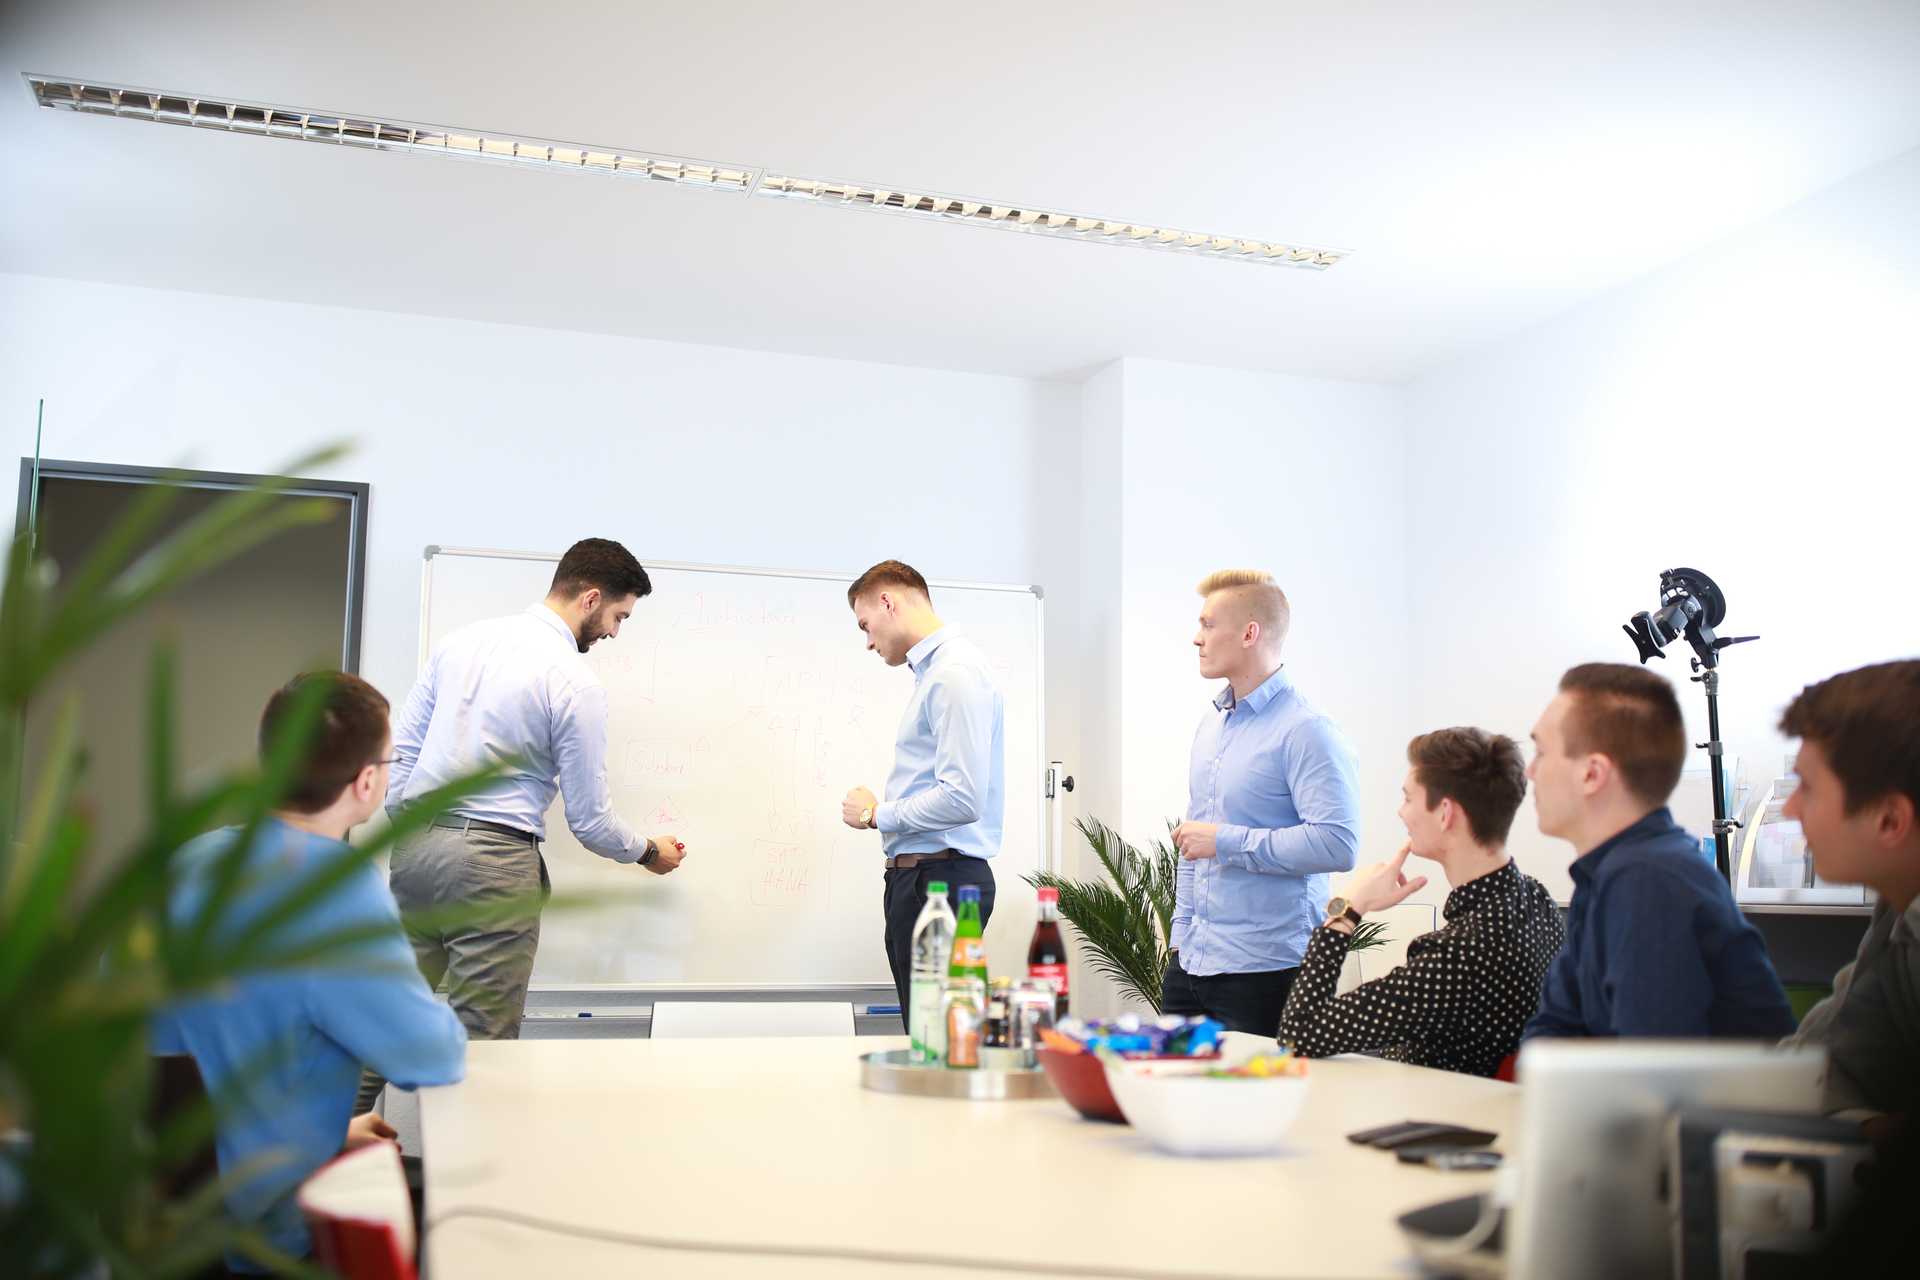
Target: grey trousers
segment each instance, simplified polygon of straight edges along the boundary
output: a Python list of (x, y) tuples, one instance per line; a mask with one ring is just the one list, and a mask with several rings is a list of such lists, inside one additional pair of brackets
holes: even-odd
[[(410, 920), (407, 933), (422, 974), (430, 985), (447, 990), (449, 1003), (473, 1040), (518, 1038), (539, 937), (540, 909), (550, 886), (543, 858), (535, 842), (481, 829), (433, 826), (396, 844), (391, 860), (390, 885), (403, 913), (462, 904), (493, 904), (520, 899), (530, 905), (502, 920), (425, 927)], [(370, 1110), (385, 1080), (371, 1069), (364, 1070), (355, 1113)]]

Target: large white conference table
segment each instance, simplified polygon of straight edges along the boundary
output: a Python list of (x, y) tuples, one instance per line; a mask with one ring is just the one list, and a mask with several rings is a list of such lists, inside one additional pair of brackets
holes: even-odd
[[(1242, 1160), (1160, 1155), (1129, 1127), (1081, 1120), (1061, 1099), (983, 1102), (901, 1096), (861, 1088), (859, 1055), (906, 1046), (903, 1037), (764, 1040), (553, 1040), (471, 1043), (464, 1083), (421, 1091), (428, 1222), (425, 1260), (430, 1280), (647, 1275), (682, 1277), (966, 1277), (1059, 1265), (1090, 1275), (1377, 1277), (1411, 1275), (1415, 1265), (1394, 1220), (1402, 1211), (1490, 1186), (1492, 1174), (1432, 1171), (1347, 1142), (1347, 1132), (1411, 1118), (1458, 1122), (1512, 1137), (1520, 1094), (1511, 1084), (1354, 1056), (1312, 1063), (1309, 1100), (1280, 1154)], [(953, 1259), (952, 1265), (915, 1263), (906, 1255)]]

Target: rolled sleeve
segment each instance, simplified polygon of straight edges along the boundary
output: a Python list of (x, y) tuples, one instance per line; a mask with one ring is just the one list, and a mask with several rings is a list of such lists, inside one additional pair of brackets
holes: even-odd
[(1222, 826), (1215, 839), (1219, 857), (1225, 866), (1257, 873), (1295, 876), (1348, 871), (1355, 866), (1359, 837), (1359, 809), (1357, 795), (1357, 763), (1351, 747), (1329, 720), (1317, 719), (1305, 723), (1290, 735), (1284, 748), (1289, 785), (1300, 822), (1282, 829)]
[(629, 863), (638, 861), (645, 853), (645, 841), (614, 813), (606, 763), (608, 710), (608, 695), (603, 687), (595, 685), (583, 689), (564, 689), (556, 696), (553, 739), (557, 773), (569, 829), (586, 849), (611, 860)]
[(1252, 838), (1253, 829), (1241, 824), (1219, 824), (1215, 835), (1216, 855), (1225, 865), (1244, 866)]

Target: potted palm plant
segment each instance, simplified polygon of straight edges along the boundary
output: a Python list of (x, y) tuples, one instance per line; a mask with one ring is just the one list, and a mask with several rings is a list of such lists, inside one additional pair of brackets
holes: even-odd
[[(77, 705), (56, 706), (49, 746), (29, 761), (24, 750), (26, 711), (65, 663), (180, 584), (290, 527), (328, 517), (324, 501), (288, 499), (277, 484), (230, 495), (173, 532), (161, 535), (176, 491), (161, 486), (100, 538), (90, 559), (61, 573), (34, 553), (31, 524), (14, 539), (0, 592), (0, 1276), (176, 1276), (198, 1274), (231, 1250), (287, 1272), (311, 1274), (226, 1217), (218, 1178), (182, 1188), (176, 1175), (206, 1146), (213, 1124), (209, 1105), (190, 1107), (162, 1122), (148, 1113), (155, 1073), (146, 1035), (155, 1010), (245, 976), (284, 967), (350, 963), (365, 929), (319, 938), (297, 928), (303, 913), (365, 864), (494, 775), (484, 773), (442, 789), (363, 842), (356, 854), (284, 898), (274, 914), (282, 927), (229, 926), (226, 898), (212, 893), (201, 916), (183, 927), (167, 918), (176, 851), (192, 837), (219, 824), (257, 828), (287, 793), (317, 722), (318, 700), (311, 698), (261, 764), (195, 787), (183, 784), (176, 748), (174, 686), (168, 649), (153, 651), (144, 728), (147, 771), (144, 828), (128, 848), (104, 848), (94, 836)], [(338, 455), (331, 450), (299, 461), (288, 471), (305, 471)], [(233, 875), (252, 840), (235, 842)]]
[[(1075, 824), (1099, 860), (1105, 878), (1098, 880), (1075, 880), (1045, 870), (1024, 877), (1028, 885), (1057, 889), (1061, 915), (1075, 930), (1086, 949), (1086, 963), (1114, 982), (1123, 995), (1160, 1011), (1161, 981), (1169, 962), (1171, 933), (1180, 856), (1169, 838), (1156, 840), (1145, 853), (1098, 819), (1077, 819)], [(1382, 922), (1368, 921), (1356, 928), (1348, 949), (1350, 953), (1381, 946), (1387, 941)]]

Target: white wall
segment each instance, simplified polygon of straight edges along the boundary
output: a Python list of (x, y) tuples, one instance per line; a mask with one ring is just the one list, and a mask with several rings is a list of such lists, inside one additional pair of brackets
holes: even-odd
[(1122, 819), (1129, 835), (1140, 839), (1164, 832), (1163, 820), (1184, 815), (1192, 734), (1220, 685), (1199, 678), (1193, 642), (1199, 608), (1198, 581), (1216, 568), (1249, 567), (1272, 571), (1288, 595), (1294, 615), (1283, 658), (1306, 699), (1340, 723), (1360, 752), (1365, 849), (1376, 847), (1397, 804), (1407, 687), (1406, 628), (1405, 447), (1394, 389), (1147, 361), (1127, 361), (1121, 516), (1124, 527), (1121, 684), (1124, 698)]
[[(1080, 588), (1083, 594), (1082, 626), (1086, 641), (1081, 659), (1080, 712), (1083, 745), (1076, 762), (1075, 814), (1118, 823), (1123, 774), (1121, 655), (1127, 640), (1121, 613), (1124, 579), (1123, 532), (1125, 524), (1120, 500), (1127, 364), (1117, 360), (1094, 373), (1081, 387), (1081, 469)], [(1086, 874), (1093, 875), (1097, 862), (1088, 854)], [(1085, 847), (1075, 832), (1071, 841), (1079, 848)]]
[(853, 569), (896, 555), (936, 576), (1027, 583), (1061, 579), (1073, 552), (1049, 534), (1073, 523), (1051, 511), (1061, 479), (1050, 433), (1074, 428), (1073, 388), (1037, 382), (415, 317), (0, 275), (0, 378), (9, 407), (0, 430), (14, 455), (31, 453), (34, 398), (46, 397), (48, 457), (254, 472), (271, 470), (324, 441), (352, 440), (355, 451), (328, 474), (373, 482), (364, 673), (391, 693), (405, 690), (415, 670), (420, 554), (427, 543), (556, 550), (587, 534), (618, 537), (645, 559)]
[[(1200, 603), (1194, 585), (1211, 570), (1235, 566), (1268, 568), (1288, 591), (1295, 613), (1285, 659), (1304, 693), (1345, 728), (1360, 752), (1365, 851), (1381, 849), (1396, 801), (1407, 703), (1404, 443), (1394, 389), (1127, 359), (1105, 367), (1082, 386), (1083, 506), (1081, 561), (1088, 646), (1081, 687), (1085, 736), (1076, 805), (1144, 846), (1185, 813), (1192, 736), (1218, 684), (1200, 679), (1191, 642)], [(1108, 985), (1079, 977), (1083, 1012), (1108, 1013), (1119, 1003)], [(1096, 874), (1089, 855), (1081, 873)]]
[[(268, 472), (322, 443), (351, 439), (355, 451), (324, 474), (372, 482), (363, 673), (398, 698), (416, 669), (420, 550), (429, 543), (555, 549), (589, 533), (622, 539), (645, 559), (855, 569), (894, 554), (939, 577), (1043, 583), (1047, 590), (1049, 749), (1081, 779), (1064, 815), (1096, 814), (1145, 839), (1184, 806), (1186, 751), (1209, 689), (1195, 674), (1189, 643), (1198, 577), (1229, 562), (1271, 566), (1296, 600), (1292, 660), (1308, 693), (1352, 732), (1366, 762), (1370, 833), (1384, 814), (1405, 694), (1403, 476), (1391, 389), (1144, 362), (1115, 363), (1081, 386), (15, 276), (0, 276), (0, 384), (13, 408), (0, 427), (10, 452), (31, 452), (33, 399), (48, 399), (46, 453), (54, 458)], [(1071, 828), (1062, 865), (1071, 874), (1093, 873)], [(1097, 980), (1079, 976), (1092, 1008), (1104, 1005)]]
[[(1138, 841), (1183, 809), (1187, 750), (1209, 691), (1192, 665), (1193, 585), (1208, 570), (1238, 563), (1272, 569), (1295, 603), (1287, 660), (1306, 695), (1343, 725), (1362, 755), (1363, 862), (1392, 852), (1405, 739), (1433, 726), (1476, 722), (1523, 738), (1565, 666), (1592, 658), (1632, 659), (1618, 624), (1653, 601), (1658, 569), (1688, 563), (1718, 577), (1732, 600), (1728, 631), (1766, 636), (1726, 657), (1726, 737), (1764, 779), (1787, 748), (1770, 729), (1781, 706), (1808, 679), (1912, 650), (1920, 606), (1904, 589), (1920, 399), (1907, 366), (1920, 324), (1920, 151), (1853, 179), (1693, 259), (1403, 389), (1125, 359), (1099, 370), (1080, 386), (0, 275), (0, 437), (16, 455), (31, 450), (33, 398), (47, 397), (51, 457), (267, 471), (320, 442), (352, 437), (357, 452), (329, 473), (374, 483), (364, 671), (396, 695), (414, 675), (420, 550), (427, 542), (553, 549), (589, 532), (623, 538), (644, 558), (855, 569), (896, 554), (939, 576), (1046, 585), (1050, 749), (1081, 781), (1065, 812), (1102, 816)], [(1530, 806), (1516, 822), (1515, 853), (1564, 898), (1566, 852), (1536, 835)], [(1085, 1010), (1111, 1008), (1111, 992), (1080, 973)], [(1071, 835), (1064, 869), (1091, 874)], [(1703, 733), (1702, 701), (1690, 685), (1682, 700)]]
[[(1789, 746), (1772, 729), (1783, 706), (1803, 684), (1866, 662), (1914, 655), (1920, 630), (1920, 599), (1911, 591), (1915, 480), (1920, 474), (1920, 241), (1920, 150), (1838, 185), (1694, 258), (1408, 387), (1412, 706), (1419, 727), (1473, 722), (1523, 738), (1566, 667), (1587, 660), (1635, 661), (1633, 646), (1618, 628), (1635, 611), (1655, 607), (1658, 571), (1681, 564), (1711, 574), (1730, 601), (1724, 633), (1764, 637), (1725, 653), (1721, 696), (1724, 737), (1761, 782), (1775, 774)], [(1538, 836), (1530, 803), (1516, 822), (1515, 854), (1560, 897), (1569, 893), (1566, 847)], [(1686, 683), (1679, 690), (1696, 742), (1706, 739), (1704, 695)], [(1684, 682), (1688, 649), (1683, 643), (1655, 668)]]
[[(622, 539), (642, 558), (857, 571), (888, 555), (906, 559), (934, 577), (1045, 584), (1052, 750), (1070, 760), (1077, 746), (1078, 391), (1071, 385), (14, 276), (0, 276), (0, 439), (14, 457), (32, 453), (34, 399), (46, 397), (48, 457), (266, 473), (324, 442), (353, 440), (353, 455), (323, 473), (372, 483), (362, 672), (397, 701), (415, 678), (422, 547), (430, 543), (555, 551), (588, 534)], [(862, 644), (849, 614), (847, 645)], [(875, 943), (879, 945), (877, 841)]]

